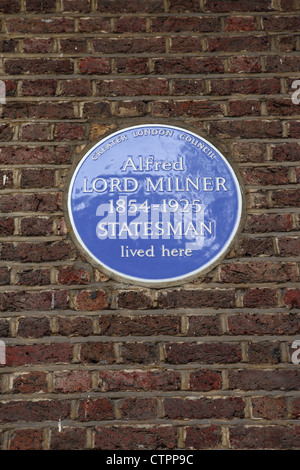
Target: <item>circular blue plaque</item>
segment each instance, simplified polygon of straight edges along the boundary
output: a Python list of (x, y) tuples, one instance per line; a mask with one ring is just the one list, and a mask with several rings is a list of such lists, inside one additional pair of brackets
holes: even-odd
[(237, 177), (225, 157), (209, 142), (191, 131), (173, 126), (149, 124), (125, 128), (106, 137), (90, 149), (81, 160), (73, 173), (68, 194), (68, 209), (71, 226), (78, 241), (88, 255), (109, 274), (119, 278), (149, 285), (177, 282), (195, 276), (210, 267), (226, 252), (238, 229), (241, 217), (242, 197)]

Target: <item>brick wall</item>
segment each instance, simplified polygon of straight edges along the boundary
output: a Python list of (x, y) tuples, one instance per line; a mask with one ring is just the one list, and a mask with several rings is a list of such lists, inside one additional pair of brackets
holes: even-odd
[[(299, 0), (281, 0), (0, 0), (1, 24), (1, 79), (5, 80), (7, 97), (2, 109), (0, 128), (0, 244), (0, 335), (6, 346), (6, 364), (0, 367), (0, 436), (2, 449), (291, 449), (300, 448), (300, 366), (291, 362), (292, 342), (300, 338), (299, 307), (299, 156), (300, 106), (291, 101), (293, 80), (300, 79)], [(181, 123), (225, 147), (240, 170), (246, 199), (243, 228), (224, 260), (208, 273), (183, 286), (158, 289), (144, 288), (111, 280), (85, 259), (72, 242), (65, 218), (63, 200), (68, 174), (77, 153), (107, 133), (136, 122)]]

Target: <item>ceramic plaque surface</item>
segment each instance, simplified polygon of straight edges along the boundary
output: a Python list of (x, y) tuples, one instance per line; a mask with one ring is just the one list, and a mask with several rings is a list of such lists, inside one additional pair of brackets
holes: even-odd
[(173, 126), (151, 124), (125, 128), (108, 136), (95, 145), (83, 157), (73, 173), (68, 194), (68, 212), (74, 235), (85, 252), (100, 266), (116, 277), (152, 285), (161, 285), (195, 276), (208, 268), (223, 256), (235, 236), (240, 222), (242, 203), (241, 191), (236, 175), (225, 157), (209, 142), (191, 131)]

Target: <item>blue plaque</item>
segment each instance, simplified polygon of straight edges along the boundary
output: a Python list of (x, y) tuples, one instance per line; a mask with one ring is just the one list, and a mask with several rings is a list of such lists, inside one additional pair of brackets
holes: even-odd
[(143, 124), (122, 129), (106, 137), (90, 149), (79, 162), (72, 176), (68, 194), (68, 212), (74, 235), (87, 254), (107, 273), (116, 278), (151, 286), (174, 283), (191, 278), (206, 270), (225, 254), (238, 229), (241, 217), (242, 197), (238, 180), (230, 164), (214, 145), (191, 131), (170, 125)]

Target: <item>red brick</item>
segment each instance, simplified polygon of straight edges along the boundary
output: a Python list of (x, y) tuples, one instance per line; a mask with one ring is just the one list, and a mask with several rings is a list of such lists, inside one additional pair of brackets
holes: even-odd
[(126, 0), (103, 0), (100, 2), (98, 2), (97, 11), (104, 13), (113, 13), (111, 14), (120, 13), (159, 13), (164, 12), (164, 6), (162, 0), (147, 0), (147, 2), (140, 2), (140, 0), (132, 0), (129, 2)]
[(6, 40), (0, 40), (0, 51), (4, 53), (6, 52), (11, 53), (15, 52), (16, 50), (17, 45), (17, 41), (13, 39), (8, 39)]
[(216, 425), (208, 425), (206, 426), (189, 426), (185, 428), (185, 447), (188, 449), (193, 449), (197, 450), (204, 449), (213, 449), (222, 446), (222, 431), (220, 427)]
[(20, 139), (26, 141), (45, 141), (49, 139), (50, 137), (50, 127), (44, 124), (39, 124), (35, 123), (37, 124), (32, 124), (22, 125), (20, 132)]
[(18, 272), (18, 283), (19, 285), (30, 286), (37, 286), (48, 285), (51, 283), (50, 280), (50, 270), (48, 269), (27, 269)]
[(56, 85), (56, 81), (52, 79), (37, 79), (35, 80), (23, 80), (21, 89), (23, 96), (53, 96), (55, 95)]
[(104, 343), (90, 342), (82, 344), (80, 354), (81, 362), (86, 363), (97, 363), (106, 365), (107, 364), (113, 364), (115, 361), (115, 355), (113, 345), (112, 343)]
[(56, 212), (61, 210), (61, 198), (59, 193), (51, 194), (52, 193), (42, 194), (37, 193), (33, 194), (0, 195), (0, 209), (2, 213), (15, 212), (25, 211), (42, 212), (46, 211), (49, 212)]
[(270, 42), (267, 36), (257, 35), (252, 35), (250, 36), (240, 36), (220, 37), (208, 38), (206, 39), (208, 46), (208, 52), (259, 52), (266, 51), (270, 50)]
[(26, 11), (29, 12), (39, 13), (41, 12), (46, 13), (50, 13), (55, 11), (55, 8), (56, 4), (55, 0), (43, 0), (43, 3), (38, 0), (26, 0)]
[(114, 32), (117, 33), (128, 33), (126, 32), (139, 33), (146, 32), (146, 19), (144, 18), (138, 17), (132, 16), (134, 17), (121, 17), (116, 19), (115, 24)]
[(220, 390), (222, 387), (222, 379), (221, 372), (216, 371), (207, 369), (203, 369), (190, 373), (190, 389), (194, 391), (203, 391)]
[(249, 233), (257, 233), (280, 232), (286, 232), (292, 230), (292, 221), (291, 214), (280, 214), (276, 215), (270, 214), (253, 214), (248, 217), (246, 224), (245, 231)]
[(85, 39), (73, 38), (69, 38), (67, 39), (60, 39), (59, 43), (60, 51), (63, 53), (87, 53), (88, 51), (88, 47), (87, 40)]
[(4, 125), (0, 125), (0, 141), (8, 141), (12, 139), (13, 137), (13, 126), (6, 124), (2, 124)]
[(148, 62), (147, 58), (141, 57), (135, 57), (131, 58), (116, 58), (115, 61), (115, 66), (117, 73), (141, 74), (147, 74), (149, 71), (148, 66)]
[(243, 306), (246, 308), (256, 308), (277, 307), (277, 294), (275, 289), (267, 288), (253, 288), (245, 292), (243, 296)]
[(263, 26), (264, 30), (269, 31), (279, 31), (281, 32), (285, 30), (298, 32), (300, 28), (300, 20), (299, 16), (279, 16), (271, 15), (273, 16), (263, 18)]
[(18, 311), (34, 309), (39, 311), (46, 310), (50, 310), (55, 308), (59, 308), (64, 309), (68, 308), (68, 293), (65, 291), (60, 292), (58, 291), (52, 292), (48, 291), (42, 292), (29, 291), (31, 292), (19, 291), (13, 292), (0, 293), (0, 311)]
[(300, 190), (298, 189), (287, 189), (283, 190), (273, 191), (272, 194), (271, 198), (273, 207), (299, 207), (300, 205)]
[(249, 370), (232, 370), (228, 372), (228, 386), (229, 390), (234, 390), (238, 389), (243, 390), (283, 390), (287, 391), (292, 390), (298, 390), (300, 383), (300, 375), (298, 370), (280, 369), (269, 370), (271, 369), (259, 370), (257, 369), (253, 370), (247, 369)]
[(88, 399), (84, 400), (79, 403), (78, 412), (78, 419), (81, 421), (91, 421), (98, 420), (96, 421), (114, 419), (114, 408), (113, 403), (110, 399), (106, 398), (100, 398), (96, 399)]
[(67, 451), (70, 450), (86, 450), (86, 428), (66, 428), (65, 426), (61, 429), (51, 429), (51, 433), (50, 450), (58, 451), (59, 450)]
[(299, 114), (299, 110), (298, 106), (294, 104), (291, 100), (292, 99), (279, 98), (275, 98), (271, 100), (266, 100), (266, 107), (267, 113), (271, 116), (288, 116), (297, 115)]
[(192, 336), (211, 336), (218, 335), (222, 334), (222, 330), (221, 321), (220, 317), (213, 315), (189, 315), (188, 318), (188, 328), (187, 335)]
[(3, 423), (9, 423), (19, 421), (21, 416), (21, 421), (28, 422), (39, 422), (47, 420), (56, 420), (69, 418), (70, 412), (70, 403), (66, 401), (40, 399), (35, 401), (19, 401), (3, 403), (0, 403), (0, 421)]
[(265, 363), (272, 364), (276, 364), (281, 362), (281, 351), (279, 342), (269, 342), (265, 341), (261, 342), (256, 342), (252, 341), (254, 342), (249, 342), (247, 346), (247, 350), (248, 360), (250, 364), (261, 364)]
[(180, 390), (180, 374), (175, 371), (169, 371), (151, 370), (147, 371), (139, 370), (135, 370), (121, 371), (118, 370), (114, 371), (99, 371), (99, 387), (102, 392), (113, 391), (128, 391), (132, 390), (136, 391), (167, 390)]
[(122, 419), (127, 420), (133, 419), (136, 420), (140, 420), (155, 419), (157, 416), (157, 402), (155, 398), (128, 398), (123, 400), (119, 406), (120, 411)]
[(158, 304), (159, 308), (185, 308), (183, 307), (194, 308), (208, 307), (217, 308), (231, 308), (235, 306), (235, 291), (232, 289), (198, 289), (196, 290), (180, 289), (179, 290), (167, 291), (161, 291), (158, 296)]
[(0, 285), (5, 285), (10, 284), (10, 272), (8, 268), (0, 268)]
[(290, 121), (288, 125), (288, 136), (292, 138), (299, 138), (300, 134), (300, 121)]
[(275, 167), (273, 168), (248, 168), (242, 171), (242, 176), (246, 184), (255, 185), (274, 185), (289, 184), (289, 169), (285, 167)]
[(110, 64), (110, 59), (108, 58), (102, 58), (88, 57), (80, 60), (79, 65), (79, 67), (80, 73), (85, 74), (106, 74), (110, 73), (111, 69)]
[(236, 449), (274, 449), (281, 450), (299, 448), (299, 443), (300, 427), (295, 425), (289, 426), (279, 425), (271, 426), (244, 426), (240, 425), (230, 428), (230, 435), (229, 436), (231, 448)]
[(180, 333), (180, 316), (164, 315), (158, 315), (148, 314), (143, 316), (137, 315), (132, 316), (118, 315), (104, 315), (99, 317), (99, 323), (101, 334), (109, 336), (119, 336), (136, 335), (140, 336), (161, 335), (175, 335)]
[(158, 345), (153, 343), (144, 342), (138, 343), (123, 343), (120, 349), (122, 359), (122, 363), (126, 363), (143, 364), (157, 364), (159, 361), (159, 354)]
[(105, 33), (109, 33), (110, 31), (110, 20), (106, 18), (96, 17), (93, 17), (89, 18), (80, 18), (79, 21), (79, 31), (88, 33), (92, 32)]
[(266, 62), (266, 73), (295, 72), (299, 71), (300, 64), (300, 56), (286, 56), (282, 55), (267, 56), (265, 60)]
[(295, 253), (299, 253), (300, 251), (300, 238), (298, 237), (277, 237), (277, 242), (279, 253), (282, 256), (294, 256)]
[(5, 189), (10, 189), (14, 187), (13, 176), (13, 172), (9, 170), (0, 170), (0, 190)]
[(20, 318), (18, 322), (18, 328), (17, 332), (18, 336), (25, 338), (42, 338), (51, 335), (50, 319), (46, 317), (27, 317), (25, 318)]
[(42, 344), (24, 345), (8, 346), (6, 349), (6, 353), (7, 365), (12, 367), (37, 364), (37, 365), (62, 363), (69, 364), (73, 357), (73, 347), (68, 343), (59, 343), (57, 344)]
[(43, 450), (43, 430), (20, 429), (16, 429), (13, 433), (10, 438), (9, 445), (9, 450), (17, 451), (22, 450), (20, 451), (28, 450), (32, 451), (33, 450)]
[(252, 31), (256, 29), (255, 18), (256, 17), (250, 16), (232, 16), (234, 17), (229, 17), (226, 22), (226, 31)]
[(17, 13), (20, 11), (20, 0), (2, 0), (0, 6), (0, 12), (8, 14)]
[(249, 256), (253, 257), (258, 256), (270, 256), (274, 255), (274, 251), (273, 240), (272, 238), (242, 238), (237, 249), (238, 254), (242, 256)]
[(2, 245), (1, 259), (9, 261), (30, 262), (53, 261), (57, 260), (72, 259), (72, 247), (64, 241), (60, 241), (58, 242), (49, 242), (31, 243), (21, 242), (13, 244), (14, 243), (7, 243)]
[(102, 80), (96, 82), (97, 90), (97, 95), (102, 96), (128, 96), (151, 95), (160, 95), (167, 94), (168, 89), (168, 85), (166, 80), (162, 78), (142, 78), (140, 79), (120, 79)]
[(234, 117), (245, 116), (249, 115), (250, 116), (260, 115), (261, 113), (261, 106), (260, 101), (256, 100), (230, 100), (228, 104), (229, 104), (229, 111), (228, 115)]
[(108, 307), (108, 301), (106, 293), (102, 290), (90, 291), (85, 290), (77, 294), (76, 299), (76, 310), (84, 310), (93, 311), (102, 310)]
[(195, 0), (169, 0), (169, 11), (178, 13), (181, 12), (196, 12), (200, 11), (199, 1)]
[(63, 11), (66, 12), (71, 12), (75, 11), (85, 13), (87, 13), (91, 11), (91, 0), (63, 0)]
[(24, 115), (28, 119), (41, 119), (45, 118), (49, 120), (56, 119), (74, 119), (75, 116), (74, 111), (74, 107), (72, 102), (65, 102), (61, 103), (57, 102), (53, 103), (49, 102), (35, 103), (31, 103), (27, 102), (23, 103), (18, 102), (16, 103), (7, 103), (4, 109), (4, 117), (14, 119), (24, 119)]
[(259, 282), (295, 282), (299, 281), (299, 277), (296, 263), (282, 263), (263, 261), (257, 262), (237, 263), (222, 265), (220, 269), (220, 280), (223, 282), (236, 283)]
[(82, 140), (86, 138), (86, 126), (83, 124), (61, 123), (60, 123), (56, 125), (54, 132), (54, 138), (57, 140)]
[(53, 39), (49, 38), (26, 38), (23, 42), (23, 51), (26, 53), (38, 54), (41, 53), (45, 54), (46, 53), (50, 53), (54, 51), (54, 43)]
[(280, 83), (280, 79), (274, 77), (270, 78), (259, 78), (227, 79), (214, 79), (210, 80), (210, 86), (211, 94), (216, 95), (247, 94), (276, 94), (280, 93), (281, 87)]
[(27, 217), (21, 219), (20, 227), (21, 233), (25, 236), (44, 236), (48, 235), (53, 234), (53, 220), (49, 217)]
[(89, 283), (91, 279), (91, 275), (90, 272), (85, 269), (82, 269), (71, 266), (66, 266), (68, 267), (63, 267), (58, 269), (58, 282), (62, 284), (70, 285), (75, 284), (80, 284), (84, 285)]
[(76, 370), (72, 371), (60, 371), (54, 373), (54, 380), (53, 382), (54, 392), (59, 393), (71, 393), (86, 392), (91, 391), (91, 375), (89, 371)]
[(58, 326), (58, 330), (57, 334), (65, 336), (89, 336), (93, 334), (93, 322), (92, 318), (82, 317), (66, 317), (58, 316), (57, 319)]
[(34, 74), (38, 73), (41, 74), (54, 73), (69, 74), (73, 72), (73, 64), (72, 60), (68, 59), (55, 59), (53, 58), (49, 59), (45, 58), (29, 59), (6, 59), (4, 62), (5, 73), (14, 75), (29, 74)]
[[(65, 33), (74, 33), (74, 19), (65, 17), (56, 17), (51, 16), (51, 18), (34, 18), (29, 15), (23, 18), (8, 18), (6, 21), (6, 25), (8, 33), (29, 33), (33, 35), (36, 34)], [(37, 2), (40, 4), (42, 2)]]
[(96, 102), (84, 103), (83, 110), (83, 117), (86, 118), (92, 118), (94, 119), (99, 117), (100, 116), (105, 117), (107, 118), (111, 116), (111, 113), (110, 102), (101, 101), (100, 102)]
[(300, 318), (295, 315), (292, 316), (288, 314), (264, 314), (260, 313), (258, 314), (246, 314), (230, 315), (228, 318), (228, 325), (229, 333), (233, 335), (270, 335), (274, 334), (279, 335), (296, 335), (300, 333)]
[(245, 403), (243, 399), (239, 397), (233, 397), (219, 398), (188, 398), (184, 399), (178, 398), (166, 398), (164, 402), (165, 416), (170, 419), (211, 419), (215, 418), (220, 419), (225, 419), (240, 418), (244, 417), (244, 413)]
[(229, 71), (232, 73), (254, 73), (261, 72), (261, 66), (260, 57), (258, 56), (240, 56), (236, 57), (233, 57), (229, 59)]
[(128, 309), (140, 309), (138, 308), (146, 309), (152, 307), (152, 300), (147, 291), (123, 291), (118, 294), (118, 307)]
[(252, 139), (253, 138), (278, 138), (282, 136), (282, 123), (277, 120), (260, 120), (250, 119), (246, 121), (226, 120), (211, 122), (209, 131), (212, 136), (216, 136), (228, 138), (237, 138), (235, 137)]
[(218, 363), (218, 364), (222, 363), (226, 364), (239, 362), (241, 359), (241, 352), (240, 345), (235, 343), (183, 343), (177, 342), (179, 343), (169, 343), (165, 346), (166, 352), (166, 362), (172, 364), (203, 363), (209, 364)]
[(157, 17), (152, 19), (151, 23), (151, 27), (152, 31), (156, 33), (161, 32), (171, 33), (192, 32), (218, 32), (220, 27), (219, 18), (206, 16), (204, 17), (182, 17), (171, 16), (169, 17)]
[(283, 299), (283, 302), (287, 307), (292, 308), (299, 308), (300, 304), (300, 289), (287, 289), (285, 292)]
[(121, 425), (112, 427), (104, 426), (97, 426), (95, 429), (95, 449), (102, 450), (109, 450), (113, 449), (118, 450), (145, 450), (166, 449), (175, 449), (177, 444), (177, 432), (175, 427), (169, 425), (161, 426), (140, 426), (138, 427)]
[(207, 0), (205, 4), (205, 11), (209, 11), (219, 13), (224, 13), (228, 12), (231, 13), (234, 11), (248, 12), (249, 11), (260, 11), (264, 12), (267, 11), (271, 11), (274, 9), (271, 0), (261, 0), (258, 2), (254, 2), (250, 0), (241, 0), (237, 2), (236, 0), (223, 0), (221, 3), (217, 0)]
[(155, 73), (162, 74), (179, 74), (183, 73), (185, 74), (190, 73), (195, 74), (218, 73), (223, 73), (224, 69), (223, 64), (223, 60), (218, 57), (185, 57), (175, 58), (171, 58), (161, 59), (154, 59), (154, 69)]
[(34, 371), (36, 372), (20, 373), (13, 375), (12, 380), (12, 384), (11, 388), (13, 393), (20, 393), (24, 394), (29, 393), (38, 393), (42, 392), (46, 393), (48, 391), (47, 380), (47, 373), (40, 371)]
[(92, 94), (92, 85), (91, 80), (87, 79), (75, 79), (73, 80), (65, 80), (61, 82), (60, 91), (60, 95), (65, 96), (91, 96)]
[(200, 37), (194, 36), (188, 37), (190, 36), (175, 36), (171, 38), (171, 46), (170, 51), (173, 53), (177, 53), (181, 52), (184, 53), (193, 52), (196, 50), (200, 53), (203, 49), (203, 45), (202, 38)]
[(147, 103), (145, 102), (133, 101), (118, 101), (114, 110), (113, 115), (114, 115), (121, 118), (122, 117), (141, 117), (146, 115), (147, 113)]
[(268, 396), (264, 397), (256, 397), (252, 399), (252, 412), (254, 418), (267, 419), (271, 420), (286, 419), (287, 417), (287, 405), (285, 397), (271, 397)]
[(189, 94), (199, 95), (203, 94), (204, 90), (204, 80), (200, 79), (174, 79), (173, 82), (173, 94), (176, 95), (191, 95)]

